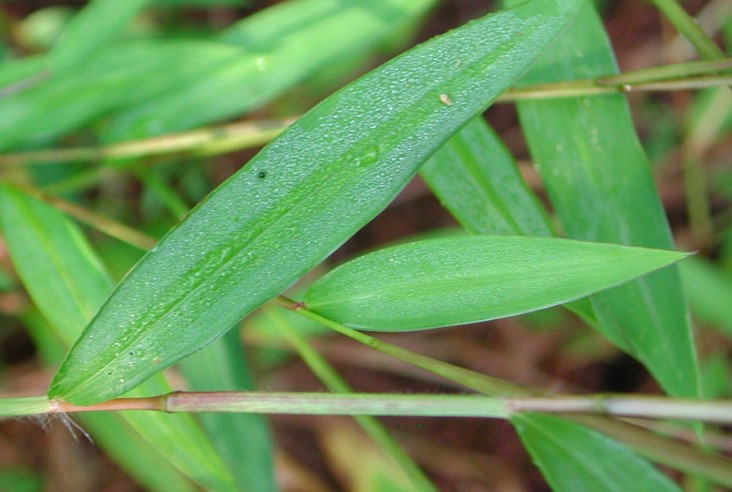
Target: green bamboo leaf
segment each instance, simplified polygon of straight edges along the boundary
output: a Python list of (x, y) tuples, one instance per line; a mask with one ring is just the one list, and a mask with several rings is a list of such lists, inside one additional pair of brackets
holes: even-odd
[(373, 0), (369, 2), (353, 2), (349, 0), (296, 0), (282, 3), (245, 19), (224, 31), (215, 40), (223, 44), (240, 47), (240, 56), (210, 70), (189, 83), (181, 83), (159, 97), (134, 105), (113, 118), (104, 133), (106, 140), (117, 140), (183, 130), (246, 112), (260, 106), (307, 77), (327, 67), (332, 71), (332, 63), (347, 54), (358, 55), (421, 15), (433, 4), (435, 0)]
[[(432, 156), (422, 168), (420, 174), (442, 203), (465, 229), (473, 234), (496, 235), (523, 235), (543, 237), (552, 237), (554, 233), (545, 211), (539, 201), (523, 180), (511, 155), (497, 136), (480, 116), (467, 125)], [(594, 318), (589, 300), (581, 299), (566, 306), (588, 322), (593, 324)]]
[(59, 38), (50, 51), (48, 59), (48, 68), (54, 71), (71, 67), (83, 61), (101, 47), (110, 39), (121, 31), (125, 26), (150, 0), (92, 0), (70, 21)]
[[(518, 104), (520, 118), (530, 150), (558, 217), (568, 236), (577, 239), (665, 249), (672, 249), (672, 241), (666, 218), (651, 175), (649, 163), (639, 143), (625, 99), (621, 94), (586, 98), (571, 98), (549, 101), (526, 101)], [(699, 394), (697, 361), (683, 293), (677, 269), (672, 267), (591, 298), (599, 330), (617, 346), (642, 361), (667, 392), (677, 396), (694, 396)], [(546, 52), (521, 82), (527, 84), (589, 78), (617, 72), (612, 51), (601, 22), (591, 2), (587, 2), (576, 21), (559, 39), (559, 45)]]
[[(166, 492), (173, 490), (184, 492), (194, 492), (194, 486), (164, 455), (127, 423), (121, 413), (104, 412), (106, 413), (91, 413), (77, 416), (85, 430), (93, 437), (95, 443), (114, 461), (139, 483), (148, 490), (156, 492)], [(54, 329), (36, 308), (29, 308), (23, 314), (22, 319), (33, 342), (47, 365), (59, 365), (69, 348), (58, 335), (60, 330)]]
[[(246, 490), (266, 492), (276, 490), (273, 471), (273, 456), (271, 439), (264, 416), (251, 414), (210, 413), (199, 415), (200, 420), (213, 444), (232, 473), (240, 490)], [(191, 391), (250, 391), (255, 389), (245, 362), (238, 330), (232, 329), (221, 338), (213, 342), (204, 349), (182, 361), (180, 365)]]
[[(532, 62), (535, 55), (558, 33), (582, 1), (534, 0), (516, 8), (490, 15), (422, 45), (380, 67), (324, 101), (290, 127), (241, 170), (210, 195), (128, 274), (89, 326), (56, 375), (49, 395), (83, 405), (108, 399), (130, 389), (157, 372), (217, 338), (250, 311), (283, 291), (383, 209), (415, 173), (422, 162), (472, 117), (476, 116)], [(138, 356), (133, 348), (140, 346), (146, 352)]]
[(526, 448), (530, 451), (535, 463), (540, 469), (554, 491), (566, 492), (614, 492), (639, 491), (656, 492), (680, 492), (680, 488), (646, 461), (624, 446), (598, 433), (559, 418), (546, 415), (533, 414), (513, 416), (511, 420)]
[(425, 164), (419, 172), (441, 202), (468, 231), (478, 234), (505, 235), (552, 236), (553, 232), (543, 207), (523, 180), (511, 155), (500, 140), (480, 116), (472, 121), (440, 148)]
[[(200, 40), (148, 41), (122, 43), (101, 50), (82, 64), (71, 69), (57, 71), (48, 79), (29, 88), (0, 99), (0, 150), (52, 139), (82, 126), (95, 118), (161, 97), (180, 86), (193, 83), (201, 78), (201, 73), (207, 73), (241, 58), (241, 49), (221, 43)], [(10, 65), (9, 69), (18, 64), (21, 60)]]
[(305, 294), (304, 301), (309, 309), (325, 317), (357, 328), (387, 331), (405, 331), (476, 322), (520, 314), (564, 303), (619, 284), (684, 258), (685, 253), (549, 238), (491, 236), (471, 236), (429, 240), (396, 246), (365, 255), (340, 266), (315, 282)]
[[(0, 188), (0, 224), (10, 256), (21, 280), (37, 306), (55, 330), (55, 334), (48, 334), (47, 338), (59, 337), (69, 348), (111, 291), (112, 284), (92, 250), (77, 227), (56, 210), (3, 184)], [(125, 422), (179, 469), (204, 487), (224, 490), (233, 489), (232, 478), (195, 420), (190, 415), (169, 415), (152, 413), (130, 412), (124, 414)], [(151, 379), (128, 396), (150, 396), (169, 392), (172, 388), (161, 375)], [(134, 353), (142, 352), (145, 347), (133, 347)]]
[[(266, 9), (236, 24), (212, 40), (151, 40), (119, 43), (99, 50), (78, 66), (56, 70), (51, 78), (30, 88), (0, 100), (0, 149), (7, 149), (53, 139), (104, 115), (111, 115), (101, 128), (101, 138), (106, 141), (118, 141), (185, 129), (242, 113), (267, 102), (293, 85), (350, 52), (356, 54), (374, 45), (427, 10), (434, 0), (380, 0), (361, 4), (345, 0), (298, 0)], [(24, 66), (22, 60), (0, 67), (0, 80), (13, 81)]]

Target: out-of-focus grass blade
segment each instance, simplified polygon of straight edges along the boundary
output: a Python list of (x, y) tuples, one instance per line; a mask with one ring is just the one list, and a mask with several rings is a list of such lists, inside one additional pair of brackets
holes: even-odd
[(153, 0), (152, 6), (165, 6), (204, 7), (208, 8), (212, 7), (233, 6), (245, 6), (251, 4), (250, 0)]
[(425, 164), (419, 172), (443, 204), (468, 231), (479, 234), (504, 235), (552, 236), (553, 232), (543, 208), (523, 180), (512, 157), (500, 140), (480, 116), (472, 121), (440, 148)]
[[(88, 404), (117, 396), (169, 365), (213, 341), (253, 309), (282, 292), (381, 211), (416, 172), (421, 163), (464, 124), (480, 112), (523, 72), (543, 46), (550, 42), (576, 10), (581, 0), (560, 2), (534, 0), (514, 9), (489, 15), (420, 46), (377, 69), (325, 100), (290, 127), (255, 157), (250, 163), (218, 188), (141, 260), (122, 282), (85, 331), (54, 379), (48, 395), (79, 404)], [(134, 351), (137, 346), (144, 347), (144, 355)]]
[[(327, 66), (345, 52), (365, 50), (424, 12), (435, 0), (382, 0), (361, 4), (343, 0), (301, 0), (283, 4), (261, 12), (238, 23), (213, 40), (159, 41), (153, 40), (123, 43), (100, 50), (83, 63), (68, 70), (57, 70), (50, 79), (0, 100), (0, 150), (48, 141), (104, 115), (114, 114), (99, 130), (106, 141), (135, 138), (189, 128), (243, 112), (264, 103), (304, 78)], [(7, 65), (6, 72), (0, 66), (0, 80), (15, 81), (22, 66), (19, 61)]]
[[(587, 98), (572, 98), (550, 101), (526, 101), (518, 104), (520, 120), (532, 154), (562, 225), (568, 236), (578, 239), (671, 249), (672, 242), (667, 222), (650, 173), (648, 161), (637, 139), (626, 102), (621, 94)], [(678, 273), (675, 268), (667, 268), (634, 282), (591, 298), (599, 329), (616, 345), (641, 360), (667, 391), (676, 396), (698, 396), (698, 373), (695, 350)], [(546, 51), (521, 82), (526, 84), (596, 77), (617, 71), (611, 50), (601, 22), (591, 2), (586, 3), (576, 21), (559, 39), (559, 45)]]
[(122, 466), (143, 485), (153, 491), (166, 492), (173, 491), (192, 492), (198, 489), (177, 470), (173, 467), (165, 456), (148, 442), (142, 438), (135, 428), (129, 425), (121, 415), (109, 414), (88, 414), (79, 418), (86, 430), (94, 437), (94, 441), (117, 463)]
[(430, 240), (396, 246), (365, 255), (336, 268), (313, 284), (305, 294), (304, 301), (309, 309), (325, 317), (357, 328), (388, 331), (404, 331), (469, 323), (516, 315), (564, 303), (619, 284), (684, 258), (684, 253), (551, 238), (489, 236), (470, 236)]
[[(566, 492), (583, 492), (587, 491), (608, 492), (642, 491), (653, 492), (680, 492), (680, 488), (646, 461), (625, 447), (600, 434), (562, 419), (546, 415), (531, 414), (514, 416), (511, 420), (526, 448), (530, 451), (535, 463), (540, 469), (554, 491)], [(578, 449), (588, 451), (583, 453), (576, 453)]]
[[(267, 492), (276, 490), (273, 471), (271, 439), (265, 418), (261, 415), (220, 413), (200, 415), (200, 419), (210, 438), (236, 480), (240, 490), (246, 490)], [(232, 329), (222, 337), (182, 362), (181, 367), (192, 391), (241, 391), (254, 390), (254, 386), (245, 362), (238, 330)]]
[[(11, 258), (22, 281), (35, 303), (67, 346), (71, 346), (109, 293), (111, 284), (95, 255), (78, 229), (59, 212), (5, 185), (0, 187), (0, 223)], [(126, 421), (147, 441), (184, 473), (205, 487), (219, 489), (232, 489), (232, 478), (198, 425), (190, 415), (169, 415), (152, 413), (130, 412), (124, 414)], [(169, 392), (171, 388), (162, 376), (157, 376), (128, 396), (149, 396)], [(144, 344), (127, 348), (132, 356), (141, 356), (146, 350)]]
[[(419, 467), (375, 417), (364, 415), (354, 415), (353, 419), (369, 437), (372, 443), (369, 447), (379, 448), (380, 452), (373, 451), (375, 455), (373, 459), (374, 470), (366, 474), (371, 477), (385, 473), (395, 478), (397, 482), (403, 482), (404, 477), (408, 479), (405, 485), (410, 490), (417, 490), (421, 492), (436, 492), (435, 486)], [(292, 345), (309, 368), (328, 389), (335, 393), (349, 394), (353, 392), (349, 385), (338, 373), (301, 335), (289, 322), (284, 311), (280, 310), (269, 317), (273, 324), (272, 328), (282, 333)], [(364, 460), (358, 460), (358, 467), (363, 469)], [(330, 428), (329, 433), (341, 433)]]
[[(111, 458), (147, 489), (157, 492), (166, 492), (173, 490), (184, 492), (194, 492), (194, 487), (164, 456), (147, 441), (141, 438), (135, 429), (131, 427), (120, 413), (89, 413), (75, 417), (81, 421), (83, 426), (93, 437), (95, 442)], [(55, 328), (33, 307), (24, 313), (23, 320), (34, 343), (48, 365), (57, 365), (62, 361), (68, 347), (59, 337), (59, 330)]]
[(8, 60), (4, 60), (0, 66), (0, 97), (7, 97), (6, 93), (10, 85), (38, 74), (43, 68), (46, 62), (44, 57), (39, 56)]
[(265, 103), (296, 83), (326, 67), (349, 52), (357, 54), (366, 50), (421, 14), (434, 4), (434, 0), (378, 0), (367, 2), (353, 2), (349, 0), (295, 0), (272, 7), (243, 20), (225, 31), (216, 39), (220, 42), (241, 48), (241, 55), (230, 63), (224, 64), (188, 84), (179, 84), (176, 89), (160, 97), (143, 102), (116, 116), (105, 133), (107, 141), (183, 130), (245, 112)]
[[(320, 426), (318, 430), (318, 437), (332, 471), (339, 481), (343, 490), (347, 490), (355, 492), (412, 492), (416, 491), (425, 492), (436, 489), (416, 488), (395, 465), (392, 461), (388, 460), (375, 444), (365, 435), (363, 431), (344, 418), (334, 418), (326, 425)], [(355, 449), (359, 459), (353, 459)]]
[(43, 489), (43, 477), (38, 473), (27, 469), (16, 467), (10, 469), (0, 469), (0, 490), (7, 492), (41, 492)]
[(62, 34), (52, 48), (48, 56), (48, 68), (53, 71), (67, 68), (79, 64), (101, 47), (121, 30), (150, 0), (92, 0), (68, 23)]
[(680, 269), (692, 311), (697, 318), (703, 322), (712, 324), (724, 330), (727, 334), (732, 336), (732, 281), (732, 275), (711, 263), (700, 258), (690, 258), (688, 264), (684, 264)]
[(61, 71), (42, 83), (0, 99), (0, 149), (7, 149), (49, 140), (77, 128), (102, 115), (151, 99), (157, 98), (181, 85), (193, 83), (206, 73), (241, 58), (241, 49), (209, 41), (174, 41), (143, 41), (118, 45), (101, 51), (83, 64), (70, 70)]

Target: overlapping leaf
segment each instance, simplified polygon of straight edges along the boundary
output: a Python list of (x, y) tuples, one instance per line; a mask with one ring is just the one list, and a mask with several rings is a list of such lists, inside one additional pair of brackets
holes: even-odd
[(511, 420), (523, 443), (531, 453), (537, 466), (541, 469), (546, 479), (555, 491), (567, 492), (602, 491), (615, 492), (636, 491), (659, 492), (679, 492), (681, 489), (647, 462), (622, 445), (596, 432), (553, 416), (529, 414), (514, 416)]
[[(220, 336), (247, 313), (286, 288), (384, 208), (414, 174), (421, 163), (465, 123), (480, 112), (529, 65), (537, 54), (561, 29), (581, 4), (580, 0), (560, 2), (537, 0), (491, 15), (420, 46), (367, 75), (324, 101), (277, 138), (243, 169), (218, 188), (131, 271), (86, 330), (55, 377), (49, 395), (83, 405), (116, 396)], [(144, 347), (144, 353), (137, 354), (135, 347)]]
[[(91, 122), (105, 115), (111, 116), (98, 130), (105, 141), (129, 139), (185, 129), (242, 113), (266, 102), (309, 75), (313, 74), (344, 54), (362, 51), (374, 45), (427, 10), (435, 0), (380, 0), (361, 4), (345, 0), (297, 0), (287, 2), (244, 19), (211, 40), (146, 40), (131, 42), (117, 42), (108, 46), (94, 46), (95, 52), (73, 54), (38, 83), (0, 99), (0, 150), (48, 141)], [(0, 85), (13, 82), (49, 63), (45, 57), (0, 65)], [(69, 48), (58, 48), (65, 53), (87, 46), (67, 41)], [(69, 64), (82, 55), (84, 63)], [(78, 32), (70, 38), (79, 39)]]
[[(518, 104), (520, 118), (533, 158), (545, 184), (558, 217), (568, 236), (579, 239), (667, 249), (672, 249), (670, 232), (649, 168), (649, 164), (636, 136), (626, 102), (621, 94), (547, 101), (525, 101)], [(641, 360), (666, 390), (676, 396), (694, 396), (699, 394), (696, 356), (679, 277), (674, 266), (637, 281), (595, 296), (591, 300), (599, 328), (613, 343)], [(611, 74), (617, 71), (611, 49), (601, 22), (591, 2), (587, 2), (576, 21), (541, 58), (521, 82), (525, 84), (588, 78)]]
[(471, 236), (430, 240), (395, 246), (360, 257), (337, 268), (314, 283), (303, 298), (308, 308), (326, 317), (358, 328), (388, 331), (400, 331), (439, 327), (488, 320), (520, 314), (564, 303), (616, 285), (683, 258), (684, 253), (581, 242), (552, 238), (485, 236)]
[[(55, 209), (34, 200), (8, 186), (1, 186), (0, 191), (0, 221), (7, 246), (16, 269), (31, 297), (54, 329), (54, 333), (44, 333), (42, 338), (51, 339), (56, 336), (61, 339), (67, 348), (71, 346), (107, 296), (112, 285), (95, 255), (77, 228)], [(111, 422), (118, 427), (134, 428), (137, 433), (156, 449), (157, 456), (163, 455), (183, 472), (203, 486), (224, 490), (233, 488), (233, 480), (192, 416), (132, 412), (124, 414), (125, 422)], [(163, 377), (159, 376), (149, 381), (129, 396), (147, 396), (165, 393), (172, 390)], [(144, 346), (131, 348), (136, 354), (144, 350)], [(92, 417), (92, 426), (100, 425), (99, 420)]]

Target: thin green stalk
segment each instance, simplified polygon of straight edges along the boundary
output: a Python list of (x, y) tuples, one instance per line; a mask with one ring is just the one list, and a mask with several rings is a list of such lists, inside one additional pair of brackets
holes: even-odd
[(210, 156), (253, 147), (266, 143), (280, 133), (296, 119), (294, 117), (276, 120), (268, 120), (230, 124), (184, 132), (98, 147), (83, 147), (16, 153), (0, 154), (0, 166), (12, 166), (32, 164), (50, 164), (67, 162), (132, 160), (136, 158), (185, 152), (194, 155)]
[(45, 397), (27, 397), (0, 399), (0, 405), (4, 410), (4, 415), (9, 415), (9, 410), (15, 410), (27, 415), (36, 414), (129, 410), (163, 411), (173, 413), (200, 413), (209, 412), (322, 415), (362, 415), (508, 418), (516, 414), (533, 413), (600, 415), (654, 419), (670, 419), (732, 424), (732, 400), (704, 400), (649, 396), (604, 395), (547, 397), (492, 397), (468, 395), (424, 394), (326, 393), (288, 392), (235, 392), (231, 391), (193, 392), (174, 391), (165, 395), (137, 398), (119, 398), (88, 406), (78, 406), (57, 400), (49, 400)]
[(696, 50), (703, 58), (710, 59), (724, 58), (724, 54), (720, 48), (705, 34), (694, 18), (690, 16), (676, 0), (653, 0), (653, 2), (660, 11), (664, 14), (674, 27), (678, 31), (689, 40)]
[[(415, 487), (415, 489), (425, 491), (436, 490), (434, 486), (419, 467), (381, 424), (378, 420), (370, 416), (358, 415), (353, 417), (365, 432), (380, 448), (384, 454), (396, 464)], [(286, 321), (277, 316), (274, 320), (277, 327), (298, 352), (300, 356), (310, 369), (332, 393), (349, 394), (354, 392), (329, 363), (323, 359), (318, 352), (311, 347)]]
[(363, 333), (351, 329), (329, 319), (323, 317), (307, 309), (302, 304), (280, 295), (275, 301), (280, 305), (314, 321), (322, 324), (338, 332), (388, 355), (395, 357), (407, 363), (421, 368), (479, 392), (490, 395), (522, 396), (536, 394), (531, 391), (501, 380), (418, 354), (381, 341)]
[(34, 197), (56, 208), (62, 212), (93, 228), (122, 241), (145, 250), (150, 248), (158, 241), (141, 233), (134, 229), (108, 218), (93, 213), (84, 208), (70, 202), (49, 195), (31, 186), (17, 183), (13, 183), (13, 186)]
[[(727, 459), (707, 454), (699, 450), (660, 436), (641, 428), (623, 422), (595, 416), (583, 415), (564, 415), (568, 419), (574, 421), (611, 437), (627, 445), (640, 454), (660, 463), (688, 473), (703, 475), (723, 485), (732, 487), (732, 463)], [(301, 303), (280, 296), (275, 300), (281, 306), (287, 308), (381, 352), (441, 376), (482, 393), (491, 395), (522, 396), (532, 396), (538, 392), (424, 356), (392, 345), (346, 327), (310, 311)]]
[(672, 79), (686, 79), (696, 75), (710, 75), (726, 71), (732, 70), (732, 59), (728, 58), (717, 60), (705, 60), (677, 63), (630, 71), (597, 79), (597, 82), (601, 85), (646, 84), (651, 84), (665, 80)]
[(135, 170), (135, 174), (140, 181), (151, 191), (177, 220), (181, 220), (188, 212), (190, 207), (167, 182), (156, 174), (153, 170), (144, 167), (140, 167)]
[[(698, 243), (703, 245), (713, 237), (713, 226), (710, 209), (707, 180), (701, 164), (701, 157), (713, 135), (717, 135), (723, 121), (718, 115), (709, 122), (705, 122), (702, 128), (696, 128), (689, 132), (682, 146), (682, 166), (690, 226)], [(723, 52), (676, 0), (653, 0), (654, 4), (667, 18), (678, 32), (688, 39), (702, 58), (709, 60), (719, 60), (725, 57)], [(718, 90), (721, 105), (713, 105), (710, 111), (719, 113), (719, 107), (728, 108), (731, 93), (729, 86)]]

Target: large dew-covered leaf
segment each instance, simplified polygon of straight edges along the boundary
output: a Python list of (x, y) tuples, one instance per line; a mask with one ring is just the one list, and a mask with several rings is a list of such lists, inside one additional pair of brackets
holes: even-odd
[(243, 169), (219, 187), (130, 272), (85, 331), (54, 379), (49, 395), (79, 404), (89, 404), (116, 396), (214, 340), (250, 311), (283, 291), (383, 209), (416, 172), (421, 163), (464, 124), (482, 111), (531, 64), (538, 52), (550, 42), (573, 15), (582, 1), (535, 0), (512, 9), (490, 15), (417, 47), (358, 80), (314, 108), (269, 145)]
[(568, 302), (621, 283), (667, 265), (684, 257), (684, 253), (583, 242), (554, 238), (487, 236), (472, 236), (436, 239), (400, 245), (362, 256), (337, 268), (313, 284), (303, 299), (308, 308), (326, 317), (358, 328), (388, 331), (405, 331), (476, 322), (520, 314)]

